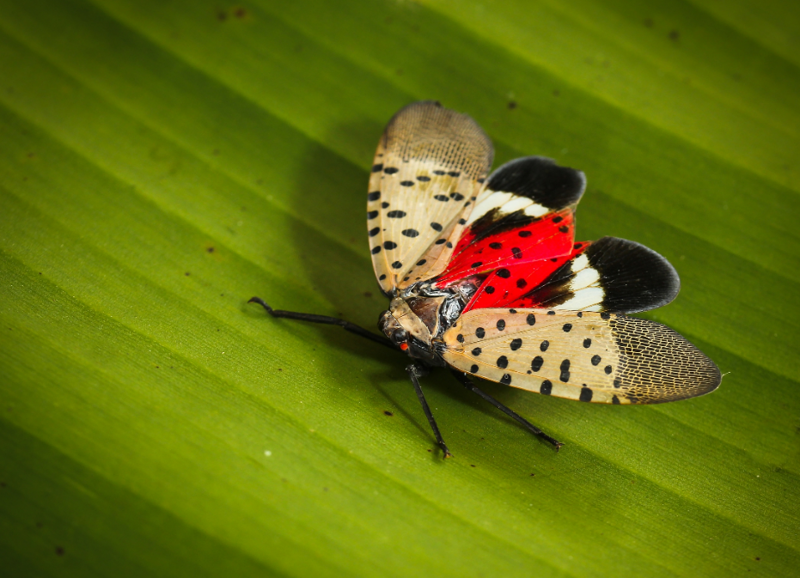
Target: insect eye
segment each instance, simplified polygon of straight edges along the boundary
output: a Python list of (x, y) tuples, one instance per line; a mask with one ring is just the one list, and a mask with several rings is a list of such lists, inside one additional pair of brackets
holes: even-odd
[(407, 346), (406, 342), (408, 337), (406, 330), (401, 328), (395, 331), (392, 336), (393, 341), (403, 349), (403, 345)]

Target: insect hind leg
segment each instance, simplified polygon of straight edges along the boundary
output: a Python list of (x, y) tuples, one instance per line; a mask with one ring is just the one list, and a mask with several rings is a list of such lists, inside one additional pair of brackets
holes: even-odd
[(336, 325), (350, 332), (395, 350), (398, 348), (385, 336), (375, 334), (357, 325), (347, 321), (333, 317), (314, 314), (303, 313), (280, 310), (275, 310), (259, 297), (252, 297), (247, 303), (256, 303), (260, 305), (272, 316), (278, 318), (285, 318), (323, 324)]
[(451, 372), (459, 382), (471, 391), (475, 393), (491, 404), (522, 425), (530, 432), (554, 446), (557, 451), (563, 444), (545, 433), (515, 412), (475, 386), (466, 374), (451, 369)]

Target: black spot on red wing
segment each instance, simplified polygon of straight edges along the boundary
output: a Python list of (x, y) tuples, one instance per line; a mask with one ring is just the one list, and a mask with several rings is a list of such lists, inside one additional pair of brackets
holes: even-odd
[(569, 382), (570, 374), (569, 370), (570, 366), (570, 360), (566, 359), (561, 362), (560, 368), (560, 380), (565, 383)]
[(479, 369), (479, 366), (475, 364), (473, 364), (470, 369), (470, 373), (477, 373)]
[(378, 227), (376, 227), (372, 229), (368, 232), (369, 237), (373, 237), (376, 235), (380, 232), (380, 228)]
[(536, 321), (536, 317), (533, 313), (529, 313), (526, 318), (527, 323), (532, 326), (534, 325)]
[(443, 228), (442, 225), (436, 222), (431, 222), (430, 225), (435, 231), (440, 232), (441, 232)]
[(495, 292), (495, 288), (492, 286), (488, 286), (483, 290), (488, 294), (492, 294)]
[(591, 359), (591, 361), (592, 365), (597, 366), (601, 361), (601, 356), (597, 355), (594, 355)]
[(543, 352), (547, 351), (547, 350), (549, 346), (549, 342), (548, 340), (544, 340), (540, 345), (540, 350)]
[(532, 360), (531, 364), (531, 368), (533, 372), (538, 372), (541, 368), (544, 362), (543, 358), (541, 356), (537, 356)]
[(567, 233), (569, 231), (569, 227), (567, 226), (562, 226), (558, 228), (559, 232), (563, 233)]
[(391, 241), (385, 241), (383, 244), (384, 249), (388, 250), (392, 250), (396, 248), (397, 244)]
[(511, 249), (513, 256), (514, 259), (520, 259), (523, 257), (522, 250), (517, 247), (515, 247)]
[(369, 211), (367, 214), (367, 219), (370, 220), (371, 220), (377, 217), (379, 213), (378, 211)]
[(557, 224), (563, 220), (563, 217), (559, 216), (557, 216), (553, 218), (552, 222), (556, 224)]
[(497, 276), (505, 279), (510, 278), (511, 274), (509, 270), (505, 268), (502, 268), (496, 271)]
[(500, 382), (501, 384), (508, 385), (510, 384), (512, 379), (510, 374), (504, 374), (501, 379)]
[(402, 234), (407, 237), (413, 238), (419, 236), (419, 232), (417, 230), (413, 229), (406, 229), (402, 231)]
[(382, 246), (378, 245), (374, 247), (373, 247), (371, 251), (372, 254), (374, 255), (380, 253), (381, 249), (381, 247)]
[(540, 393), (546, 395), (550, 395), (552, 390), (552, 384), (549, 380), (545, 380), (541, 383), (540, 388)]
[(507, 368), (508, 364), (508, 360), (506, 356), (501, 356), (497, 359), (496, 363), (499, 368), (503, 369)]
[(516, 281), (516, 286), (521, 289), (527, 286), (527, 281), (524, 279), (521, 278)]
[(449, 201), (449, 197), (445, 195), (440, 195), (442, 194), (438, 195), (435, 195), (433, 198), (438, 201), (445, 202)]
[(414, 185), (414, 182), (412, 181), (404, 181), (400, 182), (400, 185), (405, 187), (409, 187)]
[(482, 262), (478, 261), (480, 262), (476, 262), (471, 265), (471, 268), (477, 268), (481, 266), (482, 264)]
[(478, 356), (481, 354), (482, 350), (480, 347), (475, 347), (471, 352), (471, 354), (474, 356)]
[(496, 250), (502, 248), (502, 243), (497, 242), (493, 242), (489, 244), (489, 247)]
[(573, 245), (573, 249), (576, 250), (581, 248), (582, 246), (582, 244), (580, 243), (576, 243)]
[(376, 164), (372, 166), (372, 172), (380, 172), (383, 168), (383, 164)]
[(505, 328), (506, 324), (504, 320), (503, 319), (499, 319), (501, 320), (498, 320), (496, 326), (498, 330), (499, 331), (503, 331)]
[(579, 400), (585, 402), (590, 402), (593, 396), (593, 392), (590, 388), (586, 387), (582, 387), (580, 394)]
[(393, 210), (386, 213), (387, 217), (392, 218), (401, 218), (406, 216), (406, 212), (399, 210)]
[(415, 264), (418, 266), (424, 265), (427, 262), (426, 259), (422, 259)]
[(589, 347), (590, 349), (592, 341), (590, 338), (586, 338), (583, 342), (583, 347), (588, 349)]
[(402, 263), (398, 261), (396, 261), (391, 264), (392, 268), (397, 269), (401, 268), (402, 267)]
[(526, 238), (531, 236), (532, 234), (532, 232), (527, 230), (521, 230), (523, 231), (519, 231), (518, 235), (523, 238)]
[(368, 201), (375, 201), (379, 199), (381, 195), (381, 191), (376, 191), (368, 193)]
[(611, 365), (607, 365), (606, 367), (605, 365), (604, 372), (607, 374), (611, 374), (612, 372), (612, 367)]
[(484, 338), (485, 334), (485, 329), (481, 327), (480, 327), (478, 328), (477, 328), (475, 333), (477, 338), (481, 339)]
[(521, 347), (522, 343), (522, 339), (520, 338), (516, 338), (512, 340), (510, 344), (510, 348), (513, 352), (517, 350)]
[(384, 169), (384, 173), (387, 174), (394, 174), (398, 172), (400, 170), (394, 167), (387, 167), (385, 168)]
[(464, 195), (461, 194), (457, 192), (450, 193), (450, 197), (455, 201), (460, 201), (464, 199)]
[(564, 332), (570, 332), (572, 328), (572, 324), (568, 323), (566, 324), (564, 324), (562, 328)]

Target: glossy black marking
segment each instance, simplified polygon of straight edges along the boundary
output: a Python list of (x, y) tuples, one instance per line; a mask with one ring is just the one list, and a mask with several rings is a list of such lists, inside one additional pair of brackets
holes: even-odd
[(577, 312), (577, 317), (581, 318), (583, 317), (583, 313), (581, 312)]
[(479, 261), (474, 263), (471, 266), (471, 268), (477, 268), (481, 266), (482, 264), (483, 263)]
[(404, 181), (400, 182), (401, 187), (402, 186), (407, 187), (413, 186), (415, 183), (412, 181)]
[(477, 373), (479, 369), (479, 366), (475, 364), (473, 364), (470, 369), (470, 373)]
[(399, 170), (398, 168), (392, 167), (387, 167), (383, 169), (383, 170), (385, 174), (389, 174), (389, 175), (397, 173)]
[(501, 384), (508, 385), (511, 383), (512, 378), (510, 374), (504, 374), (501, 379), (500, 382)]
[(377, 217), (379, 213), (378, 211), (369, 211), (367, 214), (367, 219), (370, 220), (371, 220)]
[(442, 176), (446, 174), (446, 172), (442, 170), (434, 170), (433, 173), (438, 176)]
[(515, 314), (518, 312), (515, 309), (511, 308), (510, 310), (509, 308), (509, 313), (511, 314)]
[(484, 290), (486, 294), (493, 294), (495, 291), (495, 287), (491, 286), (486, 286)]
[(450, 193), (450, 197), (455, 201), (460, 201), (464, 199), (464, 195), (461, 194), (457, 192)]
[(438, 232), (441, 232), (443, 228), (442, 225), (436, 222), (431, 222), (430, 224), (431, 228)]
[(565, 225), (558, 228), (558, 231), (562, 233), (566, 233), (569, 231), (569, 227)]
[(521, 289), (522, 289), (527, 286), (527, 281), (524, 279), (523, 278), (519, 278), (516, 282), (516, 286)]
[(417, 176), (417, 180), (421, 182), (427, 182), (431, 180), (431, 178), (427, 176), (421, 175), (419, 176)]
[(419, 232), (417, 230), (413, 229), (406, 229), (401, 232), (404, 236), (412, 238), (419, 236)]
[(593, 392), (590, 388), (586, 387), (582, 387), (580, 394), (579, 400), (585, 402), (590, 402), (593, 396)]
[(380, 191), (376, 191), (368, 193), (368, 201), (376, 201), (380, 199), (381, 193)]
[(474, 356), (478, 356), (481, 354), (482, 350), (480, 347), (476, 347), (472, 349), (471, 354)]
[(544, 362), (543, 358), (541, 356), (537, 356), (532, 360), (531, 365), (531, 370), (534, 372), (538, 372), (541, 368)]
[(544, 340), (540, 345), (540, 350), (543, 352), (547, 351), (547, 350), (549, 346), (549, 342), (548, 340)]
[(445, 195), (439, 194), (440, 195), (435, 195), (433, 198), (438, 201), (445, 202), (449, 201), (449, 197)]
[(513, 352), (517, 350), (521, 347), (522, 343), (522, 339), (520, 338), (514, 338), (510, 343), (510, 348)]
[(602, 312), (601, 314), (601, 318), (605, 320), (609, 320), (611, 316), (610, 313), (606, 312)]
[(392, 218), (402, 218), (406, 216), (406, 212), (399, 210), (393, 210), (386, 213), (387, 217)]
[(532, 232), (527, 230), (523, 230), (518, 233), (518, 234), (520, 237), (525, 238), (530, 237), (532, 234)]
[(572, 328), (572, 324), (568, 323), (565, 323), (562, 328), (564, 332), (570, 332)]
[(446, 239), (442, 238), (440, 239), (438, 239), (435, 243), (436, 245), (440, 245), (445, 243), (446, 241)]
[(421, 266), (425, 264), (427, 262), (426, 259), (422, 259), (416, 263), (417, 266)]
[(373, 237), (376, 235), (380, 232), (380, 228), (378, 227), (376, 227), (372, 229), (368, 232), (369, 237)]
[(506, 323), (503, 319), (501, 319), (497, 321), (496, 328), (497, 326), (498, 331), (502, 331), (505, 329)]
[(381, 207), (384, 208), (384, 209), (389, 207), (390, 205), (390, 203), (384, 201), (384, 202), (381, 203)]
[(445, 245), (448, 248), (453, 248), (453, 246), (451, 242), (449, 241), (447, 241)]
[(540, 393), (546, 395), (550, 395), (552, 390), (552, 383), (548, 380), (544, 380), (541, 384), (540, 389)]
[(493, 242), (489, 244), (489, 247), (496, 250), (502, 248), (502, 243), (497, 242)]
[(457, 171), (451, 171), (446, 174), (451, 177), (459, 177), (461, 173)]
[(396, 248), (397, 244), (391, 241), (385, 241), (383, 244), (384, 249), (388, 250), (392, 250)]
[(607, 374), (611, 374), (612, 372), (612, 366), (610, 365), (608, 365), (604, 367), (604, 372)]
[(477, 328), (475, 333), (477, 338), (481, 339), (484, 338), (485, 334), (485, 329), (481, 327), (480, 327), (478, 328)]
[(617, 405), (618, 405), (621, 403), (617, 396), (613, 394), (612, 399), (612, 404)]
[(583, 347), (588, 349), (589, 348), (591, 347), (592, 341), (590, 338), (586, 338), (583, 342)]
[(458, 222), (459, 225), (465, 225), (467, 221), (464, 218), (460, 218)]
[(621, 387), (621, 379), (617, 378), (615, 380), (614, 378), (613, 385), (616, 389), (617, 388)]
[(511, 274), (509, 270), (505, 268), (502, 268), (496, 271), (497, 276), (505, 279), (510, 278)]
[(511, 250), (514, 259), (521, 259), (523, 256), (521, 249), (517, 247), (513, 247)]
[(536, 317), (533, 313), (529, 313), (526, 318), (527, 323), (532, 326), (535, 325), (536, 321)]
[(601, 361), (601, 356), (597, 355), (595, 355), (591, 358), (591, 362), (593, 366), (597, 366)]
[(379, 280), (382, 281), (386, 279), (386, 275), (385, 274), (381, 274), (379, 277)]
[(463, 343), (464, 342), (464, 338), (463, 334), (458, 334), (456, 338), (459, 343)]
[(371, 251), (372, 254), (374, 255), (380, 253), (382, 249), (380, 245), (376, 245), (378, 246), (373, 247)]
[(396, 261), (391, 264), (392, 268), (397, 269), (401, 268), (402, 267), (402, 263), (398, 261)]
[(372, 166), (372, 173), (379, 172), (383, 169), (383, 164), (376, 164)]
[(553, 218), (552, 222), (556, 224), (560, 223), (563, 219), (563, 217), (559, 216), (557, 216)]
[(560, 368), (560, 380), (565, 383), (569, 382), (570, 374), (569, 370), (570, 366), (570, 360), (566, 359), (561, 362)]
[(499, 368), (503, 369), (507, 368), (508, 364), (508, 358), (505, 356), (501, 356), (497, 359), (496, 363)]

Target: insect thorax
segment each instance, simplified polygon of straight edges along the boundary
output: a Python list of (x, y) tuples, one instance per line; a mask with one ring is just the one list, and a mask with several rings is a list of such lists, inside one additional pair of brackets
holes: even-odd
[(465, 279), (457, 284), (443, 289), (437, 289), (430, 281), (412, 285), (393, 298), (388, 309), (381, 314), (378, 325), (382, 332), (399, 347), (404, 350), (413, 358), (421, 359), (430, 365), (446, 366), (439, 352), (444, 346), (441, 337), (446, 330), (451, 327), (479, 286), (480, 279)]

